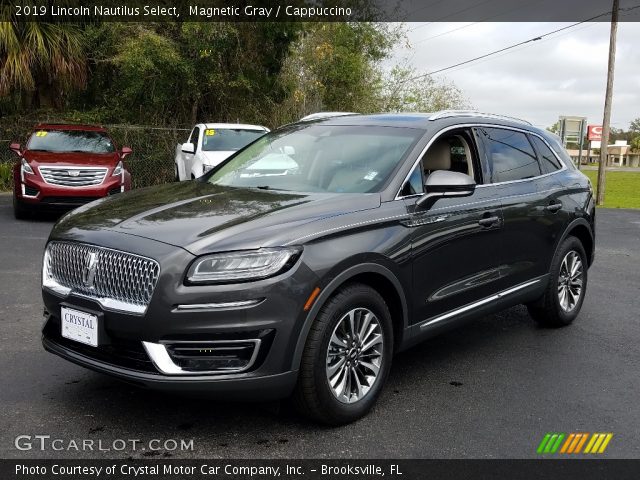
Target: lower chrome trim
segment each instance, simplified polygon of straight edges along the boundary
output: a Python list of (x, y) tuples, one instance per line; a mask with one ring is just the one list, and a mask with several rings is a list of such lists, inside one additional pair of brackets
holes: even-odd
[(447, 319), (458, 315), (481, 306), (497, 300), (523, 289), (540, 282), (540, 278), (539, 278), (521, 284), (475, 302), (464, 306), (428, 320), (420, 325), (421, 329)]
[(169, 354), (165, 345), (161, 344), (143, 341), (142, 344), (155, 367), (163, 374), (170, 375), (188, 375), (192, 376), (205, 375), (222, 375), (232, 373), (240, 373), (245, 371), (252, 367), (256, 360), (261, 342), (261, 339), (248, 339), (244, 340), (192, 341), (181, 341), (171, 342), (171, 344), (182, 343), (200, 343), (209, 345), (219, 343), (229, 344), (232, 343), (254, 343), (254, 349), (251, 357), (247, 365), (241, 368), (223, 370), (207, 371), (188, 371), (183, 369), (174, 363)]
[(147, 309), (146, 305), (133, 304), (113, 299), (87, 295), (73, 290), (67, 287), (62, 286), (50, 278), (43, 286), (43, 290), (50, 292), (65, 300), (71, 296), (75, 296), (97, 302), (104, 310), (113, 312), (130, 314), (138, 316), (144, 315)]
[(207, 310), (218, 310), (233, 309), (250, 308), (260, 304), (266, 299), (262, 298), (254, 299), (241, 301), (216, 303), (198, 304), (180, 304), (176, 306), (175, 311), (184, 311)]

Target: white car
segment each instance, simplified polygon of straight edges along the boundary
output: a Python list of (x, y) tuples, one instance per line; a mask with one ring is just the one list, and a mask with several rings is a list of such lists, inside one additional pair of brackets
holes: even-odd
[(268, 132), (269, 129), (263, 126), (243, 124), (206, 123), (195, 125), (186, 143), (177, 145), (175, 155), (175, 179), (181, 181), (195, 179), (207, 172), (237, 151)]

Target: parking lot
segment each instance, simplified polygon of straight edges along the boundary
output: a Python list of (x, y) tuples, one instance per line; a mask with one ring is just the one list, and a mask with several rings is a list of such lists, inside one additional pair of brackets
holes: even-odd
[[(55, 217), (16, 222), (13, 217), (10, 194), (0, 196), (0, 378), (0, 427), (1, 433), (0, 456), (12, 458), (146, 457), (274, 458), (479, 458), (532, 457), (545, 432), (612, 432), (614, 436), (605, 454), (609, 458), (637, 458), (640, 451), (640, 402), (640, 210), (598, 210), (596, 263), (589, 273), (589, 290), (580, 316), (573, 326), (556, 330), (541, 329), (528, 317), (525, 307), (514, 308), (430, 340), (396, 357), (386, 388), (371, 415), (353, 424), (338, 428), (320, 427), (296, 416), (286, 403), (226, 403), (209, 399), (192, 399), (139, 389), (72, 364), (44, 351), (39, 340), (42, 315), (40, 291), (40, 265), (43, 248)], [(14, 440), (17, 435), (49, 435), (66, 440), (100, 439), (109, 444), (115, 439), (193, 439), (194, 451), (151, 452), (147, 450), (99, 452), (16, 450)]]

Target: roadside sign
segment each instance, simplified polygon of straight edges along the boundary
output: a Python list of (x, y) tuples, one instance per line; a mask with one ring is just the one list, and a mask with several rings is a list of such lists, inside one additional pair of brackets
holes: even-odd
[(591, 141), (600, 141), (602, 138), (602, 129), (603, 129), (602, 125), (590, 125), (586, 128), (588, 128), (588, 140)]
[(578, 170), (582, 162), (583, 143), (585, 134), (587, 119), (586, 117), (572, 116), (559, 116), (559, 135), (562, 141), (563, 146), (567, 147), (567, 143), (574, 143), (578, 144), (579, 151), (577, 165)]

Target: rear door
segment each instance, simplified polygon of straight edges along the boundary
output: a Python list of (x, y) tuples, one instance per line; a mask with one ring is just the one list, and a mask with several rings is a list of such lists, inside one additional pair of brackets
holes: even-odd
[[(440, 199), (428, 211), (415, 206), (425, 180), (420, 178), (421, 166), (408, 177), (412, 187), (403, 189), (408, 194), (404, 200), (410, 213), (409, 226), (412, 230), (413, 292), (413, 319), (424, 327), (431, 327), (455, 319), (456, 315), (448, 315), (463, 307), (489, 297), (497, 292), (499, 276), (502, 239), (503, 217), (498, 193), (495, 187), (483, 184), (486, 173), (482, 167), (472, 129), (460, 131), (467, 140), (474, 167), (474, 177), (478, 185), (473, 195), (468, 197)], [(452, 151), (452, 156), (463, 155), (460, 151)]]
[(544, 260), (548, 255), (548, 208), (550, 200), (545, 191), (548, 187), (538, 188), (542, 172), (536, 153), (526, 131), (512, 128), (492, 126), (478, 129), (486, 150), (491, 174), (491, 181), (498, 193), (502, 203), (504, 218), (502, 260), (501, 275), (505, 284), (510, 287), (534, 281), (546, 272), (548, 265)]

